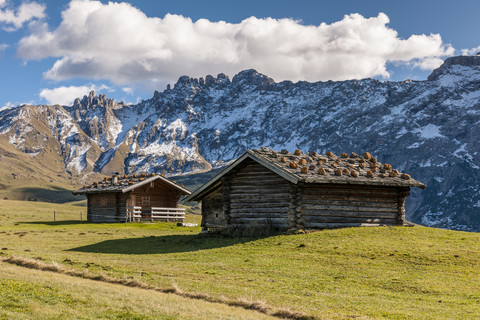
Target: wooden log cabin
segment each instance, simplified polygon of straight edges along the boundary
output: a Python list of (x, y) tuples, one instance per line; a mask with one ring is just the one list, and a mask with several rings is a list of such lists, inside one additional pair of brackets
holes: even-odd
[[(157, 217), (161, 220), (168, 220), (168, 217), (181, 216), (183, 209), (177, 208), (177, 204), (181, 196), (189, 195), (191, 192), (182, 186), (160, 175), (153, 174), (149, 175), (143, 174), (130, 176), (114, 174), (112, 177), (107, 177), (102, 181), (84, 187), (72, 193), (75, 194), (85, 194), (87, 197), (87, 220), (91, 222), (121, 222), (126, 220), (126, 218), (137, 218), (140, 220), (152, 220), (153, 217)], [(151, 215), (155, 213), (163, 213), (159, 215)]]
[(411, 187), (425, 188), (424, 184), (393, 168), (388, 164), (381, 164), (367, 152), (362, 156), (354, 153), (337, 156), (330, 152), (322, 156), (315, 152), (303, 153), (299, 150), (289, 153), (286, 149), (279, 152), (264, 147), (260, 149), (249, 150), (225, 169), (186, 198), (185, 201), (202, 201), (202, 228), (207, 231), (220, 229), (265, 228), (276, 230), (286, 230), (347, 227), (358, 226), (405, 225), (405, 202)]

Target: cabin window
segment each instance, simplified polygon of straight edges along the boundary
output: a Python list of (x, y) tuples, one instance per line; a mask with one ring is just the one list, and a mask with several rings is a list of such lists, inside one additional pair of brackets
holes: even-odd
[(154, 184), (153, 180), (150, 184), (150, 187), (153, 188), (154, 188)]
[(150, 197), (142, 197), (142, 205), (150, 205)]
[(217, 214), (215, 214), (215, 215), (217, 219), (219, 215)]
[(107, 199), (103, 197), (101, 198), (100, 199), (100, 206), (105, 207), (107, 206)]

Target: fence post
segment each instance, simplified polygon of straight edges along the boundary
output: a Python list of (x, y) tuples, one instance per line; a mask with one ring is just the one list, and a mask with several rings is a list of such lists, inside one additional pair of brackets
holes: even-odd
[(56, 222), (56, 213), (54, 209), (54, 220), (53, 218), (54, 222)]
[(82, 218), (83, 213), (81, 211), (80, 213), (80, 219), (82, 224), (83, 222), (83, 216)]

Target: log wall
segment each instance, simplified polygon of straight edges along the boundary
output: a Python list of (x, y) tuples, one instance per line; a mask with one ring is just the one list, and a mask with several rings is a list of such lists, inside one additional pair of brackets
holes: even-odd
[(253, 227), (273, 229), (287, 229), (290, 227), (289, 212), (291, 187), (289, 182), (275, 173), (261, 165), (253, 161), (245, 161), (246, 165), (240, 167), (225, 178), (226, 182), (222, 182), (224, 189), (224, 200), (228, 201), (228, 206), (224, 210), (227, 214), (228, 226), (232, 228), (242, 228)]
[[(180, 192), (157, 180), (150, 184), (145, 185), (135, 189), (130, 192), (130, 196), (134, 198), (134, 201), (132, 201), (132, 206), (138, 206), (142, 207), (142, 218), (149, 219), (152, 206), (153, 207), (162, 207), (175, 208), (177, 207), (177, 203), (180, 198), (181, 194)], [(143, 204), (143, 197), (148, 197), (150, 202), (149, 204)]]
[[(163, 207), (176, 208), (181, 193), (175, 189), (158, 180), (150, 184), (137, 188), (132, 191), (127, 193), (117, 192), (110, 192), (87, 194), (87, 221), (94, 222), (120, 222), (125, 221), (125, 217), (127, 202), (129, 206), (142, 206), (142, 218), (149, 219), (150, 217), (151, 207)], [(142, 205), (143, 197), (148, 197), (151, 202), (147, 205)]]
[(227, 223), (224, 210), (223, 198), (223, 194), (221, 186), (214, 191), (208, 194), (202, 201), (202, 227), (206, 229), (212, 230), (226, 227)]
[(246, 160), (221, 178), (221, 184), (202, 199), (202, 226), (205, 230), (222, 228), (237, 229), (254, 228), (278, 230), (299, 229), (315, 229), (363, 226), (399, 225), (405, 224), (405, 200), (409, 193), (409, 188), (342, 184), (306, 184), (301, 182), (294, 184), (265, 167), (252, 160)]
[(299, 219), (297, 221), (298, 225), (307, 228), (330, 228), (360, 226), (401, 225), (405, 223), (404, 208), (405, 199), (408, 194), (409, 188), (381, 187), (369, 186), (340, 185), (321, 184), (308, 184), (303, 187), (302, 208)]
[(111, 192), (109, 193), (105, 193), (91, 194), (87, 195), (87, 221), (92, 222), (117, 222), (125, 220), (125, 213), (126, 195), (119, 193), (115, 193)]

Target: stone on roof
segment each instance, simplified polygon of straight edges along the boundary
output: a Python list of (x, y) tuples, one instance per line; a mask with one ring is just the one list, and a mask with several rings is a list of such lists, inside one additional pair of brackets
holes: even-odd
[(134, 174), (129, 176), (125, 175), (121, 175), (110, 177), (106, 177), (102, 180), (83, 187), (77, 191), (74, 192), (74, 194), (86, 194), (90, 193), (111, 192), (123, 192), (128, 191), (132, 187), (138, 187), (155, 180), (160, 179), (185, 192), (183, 192), (187, 194), (191, 193), (182, 185), (179, 185), (174, 181), (169, 180), (162, 175), (157, 175), (153, 173), (149, 174), (141, 173), (143, 174)]
[(304, 183), (332, 183), (363, 184), (397, 186), (426, 188), (424, 184), (414, 179), (408, 174), (402, 173), (387, 163), (382, 164), (374, 157), (370, 153), (366, 152), (362, 155), (354, 153), (336, 155), (331, 152), (324, 154), (319, 154), (314, 151), (305, 153), (300, 150), (295, 150), (292, 154), (285, 149), (279, 152), (266, 147), (246, 151), (255, 157), (271, 164), (276, 168)]

